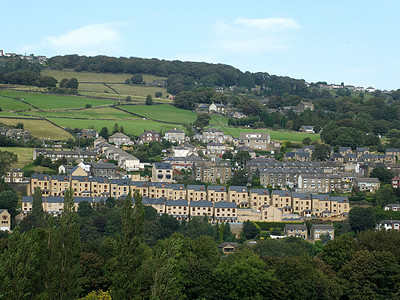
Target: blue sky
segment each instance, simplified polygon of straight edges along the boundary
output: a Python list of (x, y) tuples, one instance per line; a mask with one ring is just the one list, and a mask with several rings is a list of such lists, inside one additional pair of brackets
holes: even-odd
[(303, 79), (309, 82), (324, 81), (331, 83), (342, 83), (391, 90), (400, 88), (400, 17), (400, 1), (395, 0), (369, 1), (343, 0), (333, 1), (268, 1), (224, 1), (140, 1), (79, 1), (71, 0), (62, 2), (46, 1), (24, 1), (1, 4), (0, 33), (0, 49), (11, 52), (51, 56), (67, 54), (100, 55), (155, 58), (172, 60), (199, 61), (229, 64), (244, 71), (260, 71), (272, 74)]

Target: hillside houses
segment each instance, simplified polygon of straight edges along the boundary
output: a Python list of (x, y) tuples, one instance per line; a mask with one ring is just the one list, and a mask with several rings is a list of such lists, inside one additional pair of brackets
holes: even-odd
[(118, 166), (123, 169), (127, 171), (136, 171), (142, 168), (142, 166), (139, 159), (123, 150), (115, 146), (108, 143), (101, 137), (94, 141), (94, 148), (100, 155), (104, 155), (106, 159), (110, 160), (114, 160), (118, 162)]
[(255, 150), (267, 151), (272, 149), (273, 147), (271, 143), (270, 136), (270, 134), (265, 132), (255, 133), (257, 132), (250, 133), (246, 132), (242, 132), (239, 134), (239, 138), (234, 140), (235, 147), (236, 146), (244, 146), (249, 148)]
[(164, 136), (164, 139), (172, 143), (180, 144), (184, 144), (186, 141), (186, 135), (184, 131), (180, 130), (175, 128), (167, 131)]
[[(281, 214), (282, 219), (293, 220), (312, 217), (343, 217), (349, 212), (350, 208), (348, 197), (332, 197), (327, 194), (301, 193), (279, 190), (274, 190), (270, 193), (265, 189), (249, 189), (245, 186), (219, 186), (189, 185), (176, 184), (165, 182), (132, 181), (128, 179), (111, 179), (104, 177), (94, 177), (82, 176), (34, 174), (30, 180), (27, 191), (28, 196), (33, 195), (35, 187), (40, 187), (43, 196), (47, 199), (51, 197), (63, 197), (67, 189), (72, 188), (74, 192), (74, 197), (82, 197), (90, 201), (95, 201), (96, 197), (113, 197), (117, 199), (126, 196), (129, 192), (139, 191), (142, 195), (153, 199), (164, 198), (168, 200), (186, 200), (190, 206), (191, 201), (208, 201), (212, 203), (234, 203), (237, 208), (249, 208), (254, 211), (252, 218), (263, 221), (265, 217), (277, 219)], [(269, 208), (270, 205), (275, 209)]]

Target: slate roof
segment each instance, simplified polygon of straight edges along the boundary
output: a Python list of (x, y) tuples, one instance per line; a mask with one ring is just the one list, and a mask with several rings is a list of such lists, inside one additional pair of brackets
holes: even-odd
[(202, 200), (198, 201), (191, 201), (190, 204), (191, 207), (211, 207), (213, 206), (213, 202), (209, 201)]
[(272, 193), (272, 195), (278, 195), (282, 197), (290, 197), (291, 195), (290, 191), (278, 190), (273, 190)]
[(286, 224), (284, 228), (284, 231), (293, 230), (307, 230), (307, 226), (304, 224)]
[(206, 191), (206, 189), (204, 185), (188, 185), (187, 188), (187, 190), (202, 191)]
[(166, 199), (165, 197), (157, 198), (153, 198), (143, 197), (143, 199), (142, 200), (144, 205), (164, 205), (166, 201)]
[(167, 200), (166, 202), (166, 206), (188, 206), (188, 201), (183, 199), (179, 199), (181, 200)]
[(234, 202), (215, 202), (214, 205), (215, 208), (237, 208), (237, 204)]
[(170, 170), (172, 169), (172, 165), (169, 163), (155, 163), (155, 168), (158, 169), (165, 169)]
[(229, 189), (229, 191), (233, 191), (243, 193), (243, 192), (247, 193), (248, 191), (246, 186), (230, 186)]
[(250, 192), (255, 194), (262, 195), (269, 195), (269, 193), (268, 189), (251, 189)]
[(207, 187), (208, 191), (222, 192), (226, 192), (227, 190), (228, 189), (224, 186), (209, 186)]

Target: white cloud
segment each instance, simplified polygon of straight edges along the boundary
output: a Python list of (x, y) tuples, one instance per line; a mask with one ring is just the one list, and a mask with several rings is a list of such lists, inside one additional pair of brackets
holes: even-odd
[(234, 21), (235, 24), (245, 25), (244, 26), (256, 28), (263, 30), (278, 31), (294, 29), (300, 29), (300, 26), (297, 21), (291, 18), (271, 18), (255, 19), (251, 19), (239, 18)]
[(301, 27), (295, 19), (289, 18), (266, 18), (254, 19), (238, 18), (232, 22), (228, 23), (222, 21), (218, 21), (214, 24), (213, 28), (217, 38), (215, 42), (213, 43), (216, 50), (228, 52), (240, 55), (256, 55), (274, 51), (282, 51), (291, 48), (292, 32), (301, 29)]
[(110, 50), (116, 49), (117, 45), (121, 40), (120, 34), (115, 28), (118, 24), (108, 23), (103, 24), (98, 24), (88, 25), (71, 31), (63, 35), (44, 37), (41, 42), (35, 45), (28, 45), (24, 47), (25, 51), (28, 52), (34, 51), (43, 53), (54, 52), (57, 54), (75, 54), (94, 55), (110, 53)]

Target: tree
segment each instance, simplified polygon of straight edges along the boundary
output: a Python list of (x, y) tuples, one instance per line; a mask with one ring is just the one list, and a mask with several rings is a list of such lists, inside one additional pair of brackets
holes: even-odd
[(33, 196), (32, 211), (31, 213), (35, 223), (35, 227), (42, 227), (44, 222), (45, 217), (43, 209), (42, 192), (40, 187), (35, 187)]
[[(276, 295), (274, 290), (276, 279), (273, 270), (267, 270), (266, 265), (261, 259), (250, 250), (246, 248), (233, 254), (229, 255), (219, 263), (218, 267), (214, 271), (215, 275), (214, 290), (215, 296), (210, 298), (217, 299), (274, 299)], [(251, 280), (248, 280), (248, 274), (251, 274)]]
[(329, 158), (330, 154), (330, 149), (329, 145), (323, 144), (317, 144), (315, 147), (313, 152), (312, 153), (312, 159), (314, 160), (318, 160), (325, 161)]
[(392, 186), (388, 185), (376, 191), (373, 197), (374, 202), (376, 206), (378, 206), (382, 208), (386, 205), (392, 203), (397, 203), (397, 198), (394, 192), (394, 190)]
[(131, 101), (131, 96), (127, 96), (126, 99), (127, 102)]
[(241, 170), (235, 170), (230, 181), (230, 185), (235, 186), (246, 186), (248, 182), (248, 176), (246, 170), (243, 170), (239, 169)]
[(395, 175), (393, 171), (389, 169), (382, 167), (377, 167), (373, 169), (370, 175), (371, 178), (378, 178), (381, 182), (383, 184), (390, 184), (391, 182), (391, 180)]
[(150, 251), (144, 243), (143, 238), (144, 210), (142, 201), (142, 197), (137, 190), (134, 197), (135, 203), (133, 208), (132, 203), (131, 191), (126, 197), (122, 209), (122, 226), (121, 235), (118, 241), (118, 252), (116, 256), (116, 267), (113, 278), (113, 282), (111, 290), (113, 299), (126, 299), (126, 295), (134, 299), (138, 298), (142, 298), (141, 293), (145, 287), (142, 281), (147, 279), (144, 276), (142, 267), (146, 259), (150, 256), (149, 251)]
[(222, 159), (227, 159), (231, 160), (233, 157), (233, 156), (232, 152), (228, 150), (229, 151), (227, 151), (222, 155)]
[(355, 254), (359, 249), (358, 245), (353, 237), (349, 235), (342, 235), (334, 240), (329, 242), (324, 248), (322, 252), (317, 255), (335, 271), (339, 271), (342, 267), (344, 265), (348, 262), (352, 260)]
[(371, 252), (363, 250), (356, 253), (355, 257), (345, 265), (343, 266), (338, 275), (343, 279), (345, 295), (351, 299), (392, 299), (397, 291), (398, 293), (400, 278), (400, 270), (398, 262), (392, 253), (384, 251), (373, 251)]
[(5, 172), (12, 164), (17, 162), (18, 160), (18, 159), (17, 155), (13, 153), (8, 151), (4, 151), (0, 150), (0, 178), (3, 174), (4, 175)]
[(0, 257), (0, 294), (2, 299), (49, 299), (44, 295), (45, 283), (44, 279), (46, 262), (45, 244), (43, 239), (43, 235), (36, 230), (25, 232), (21, 234), (17, 228), (6, 242), (7, 246)]
[(254, 223), (248, 220), (243, 223), (242, 234), (242, 235), (246, 237), (246, 239), (255, 239), (260, 233), (260, 228)]
[(74, 210), (74, 190), (68, 189), (65, 194), (63, 212), (60, 219), (60, 226), (51, 225), (49, 229), (48, 245), (49, 256), (47, 268), (48, 272), (47, 282), (49, 299), (77, 299), (79, 292), (80, 258), (81, 252), (81, 245), (79, 229), (79, 225), (77, 221), (77, 216)]
[(326, 268), (322, 262), (303, 255), (304, 256), (292, 257), (284, 257), (277, 259), (270, 259), (266, 258), (268, 264), (271, 269), (275, 271), (275, 275), (279, 280), (276, 286), (280, 287), (279, 292), (280, 299), (339, 299), (342, 293), (341, 287), (335, 275), (331, 272), (325, 270)]
[(118, 133), (119, 131), (119, 127), (117, 123), (115, 123), (113, 129), (112, 134)]
[(353, 231), (357, 232), (375, 228), (375, 219), (373, 214), (371, 210), (367, 208), (359, 207), (356, 206), (351, 209), (349, 213), (349, 220), (351, 228)]
[(65, 78), (61, 80), (59, 86), (60, 84), (60, 88), (65, 88), (68, 82), (68, 80), (69, 79)]
[(65, 85), (66, 88), (74, 89), (78, 89), (78, 84), (79, 86), (78, 80), (76, 78), (72, 78), (70, 79), (69, 79), (67, 83)]
[(126, 133), (124, 131), (124, 127), (121, 125), (119, 129), (120, 134), (121, 133)]
[(17, 215), (17, 213), (18, 197), (16, 193), (12, 190), (7, 190), (0, 192), (0, 207), (3, 209), (7, 209), (10, 214), (12, 219)]
[(161, 98), (162, 96), (162, 92), (155, 92), (155, 97), (157, 98)]
[(303, 145), (310, 145), (312, 141), (311, 142), (311, 138), (307, 137), (302, 140)]
[(201, 130), (205, 127), (209, 125), (211, 118), (212, 117), (208, 114), (204, 113), (198, 115), (197, 118), (193, 124), (193, 126)]
[(134, 74), (131, 78), (132, 85), (133, 84), (141, 84), (143, 81), (143, 76), (140, 74)]
[(108, 139), (110, 135), (109, 136), (108, 128), (106, 127), (102, 127), (102, 128), (99, 134), (100, 136), (107, 140)]
[(251, 157), (249, 152), (247, 151), (241, 150), (237, 152), (234, 158), (234, 161), (243, 168), (247, 163), (247, 162), (251, 160)]
[(147, 95), (145, 103), (147, 104), (145, 105), (153, 105), (153, 100), (151, 95)]

